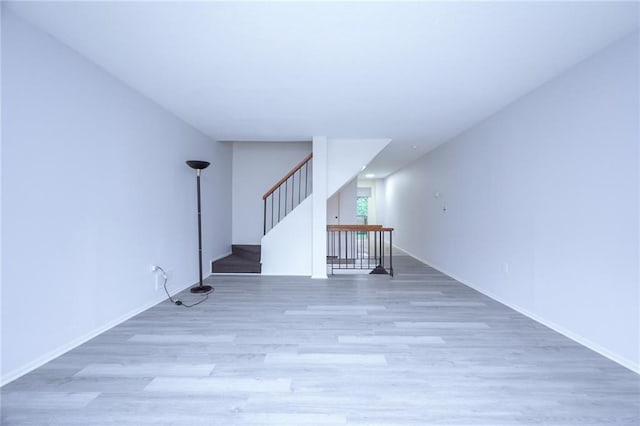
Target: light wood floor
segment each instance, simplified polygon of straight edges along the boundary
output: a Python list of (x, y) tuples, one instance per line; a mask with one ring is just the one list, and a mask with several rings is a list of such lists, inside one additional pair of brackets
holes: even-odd
[(395, 257), (396, 277), (343, 275), (325, 281), (300, 278), (215, 276), (207, 280), (217, 288), (212, 298), (196, 308), (186, 309), (164, 302), (2, 388), (2, 425), (308, 425), (432, 425), (436, 424), (481, 425), (543, 424), (548, 425), (640, 425), (640, 377), (591, 351), (408, 257)]

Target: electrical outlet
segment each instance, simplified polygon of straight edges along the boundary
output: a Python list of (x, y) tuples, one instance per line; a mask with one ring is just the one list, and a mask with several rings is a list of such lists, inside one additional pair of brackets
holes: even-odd
[(174, 271), (171, 269), (166, 269), (161, 267), (157, 265), (152, 265), (151, 268), (152, 273), (154, 273), (155, 281), (155, 287), (156, 291), (160, 291), (160, 287), (164, 285), (166, 280), (167, 284), (170, 285), (169, 283), (172, 282), (173, 274)]
[(156, 293), (159, 289), (160, 277), (159, 270), (158, 266), (154, 265), (152, 265), (151, 268), (151, 272), (156, 274), (154, 276), (155, 288)]

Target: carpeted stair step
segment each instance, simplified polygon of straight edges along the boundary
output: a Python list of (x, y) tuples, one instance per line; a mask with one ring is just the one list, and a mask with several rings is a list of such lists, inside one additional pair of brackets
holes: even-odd
[(224, 258), (218, 260), (212, 263), (212, 273), (261, 273), (261, 265), (260, 261), (261, 257), (261, 245), (232, 245), (232, 254)]
[(232, 254), (238, 256), (243, 257), (247, 259), (255, 261), (259, 263), (261, 259), (261, 245), (232, 245)]

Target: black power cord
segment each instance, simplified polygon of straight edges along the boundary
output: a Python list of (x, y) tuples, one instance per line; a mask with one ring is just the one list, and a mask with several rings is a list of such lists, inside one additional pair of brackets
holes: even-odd
[(168, 278), (166, 272), (159, 266), (154, 267), (161, 272), (164, 280), (163, 287), (170, 301), (174, 304), (178, 306), (182, 306), (188, 308), (196, 306), (202, 303), (208, 299), (209, 295), (213, 290), (210, 292), (205, 294), (203, 299), (193, 304), (186, 304), (180, 300), (171, 298), (172, 297), (168, 291), (167, 286)]

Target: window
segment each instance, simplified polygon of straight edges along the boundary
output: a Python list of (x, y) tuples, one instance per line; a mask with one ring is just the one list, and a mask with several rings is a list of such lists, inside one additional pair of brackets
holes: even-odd
[(359, 224), (368, 224), (368, 204), (369, 198), (365, 196), (357, 196), (357, 208), (356, 213)]

